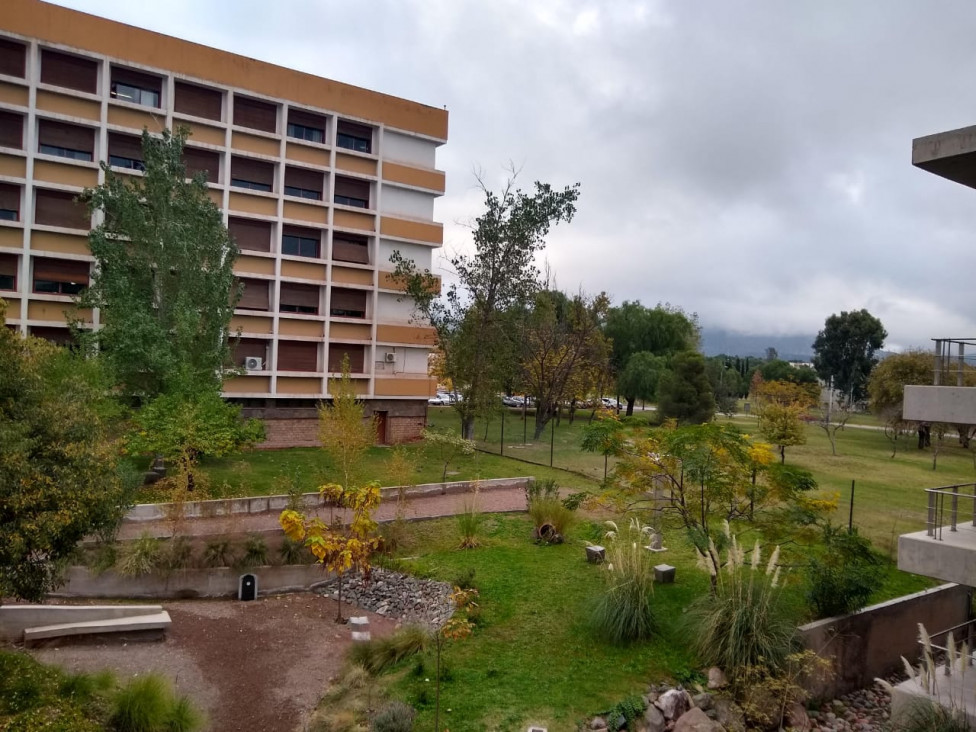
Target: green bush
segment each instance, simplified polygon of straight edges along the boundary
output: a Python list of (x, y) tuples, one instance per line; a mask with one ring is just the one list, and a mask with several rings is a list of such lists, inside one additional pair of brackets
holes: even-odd
[[(762, 667), (774, 672), (780, 668), (792, 650), (796, 625), (786, 615), (781, 605), (778, 562), (779, 550), (775, 549), (764, 569), (761, 565), (761, 553), (757, 542), (747, 562), (743, 550), (732, 535), (725, 567), (715, 575), (715, 592), (703, 597), (692, 606), (690, 617), (696, 626), (691, 634), (693, 644), (703, 664), (721, 667), (731, 678), (738, 670), (750, 667)], [(705, 562), (712, 568), (715, 563)], [(713, 543), (709, 551), (715, 551)]]
[(606, 533), (607, 553), (605, 589), (599, 597), (592, 611), (592, 621), (597, 631), (613, 643), (626, 643), (650, 638), (656, 630), (657, 623), (652, 606), (654, 575), (654, 554), (644, 549), (648, 527), (642, 526), (638, 520), (632, 519), (625, 532), (620, 532), (612, 521), (607, 523), (613, 528)]
[(190, 540), (184, 536), (177, 536), (163, 543), (160, 550), (159, 563), (160, 568), (166, 571), (173, 571), (186, 569), (192, 566), (193, 558), (193, 549)]
[(99, 575), (114, 567), (118, 560), (118, 545), (114, 541), (110, 542), (100, 542), (90, 551), (86, 555), (86, 564), (93, 575)]
[(372, 720), (371, 727), (372, 732), (412, 732), (416, 713), (412, 707), (400, 701), (392, 701), (383, 707)]
[(225, 539), (216, 539), (206, 543), (203, 555), (203, 563), (205, 567), (214, 568), (231, 566), (233, 563), (233, 552), (229, 541)]
[(478, 589), (475, 581), (476, 569), (469, 567), (458, 574), (453, 580), (452, 585), (463, 590), (470, 589)]
[(175, 697), (168, 682), (160, 676), (152, 674), (129, 680), (115, 695), (110, 722), (115, 732), (192, 732), (201, 728), (203, 720), (200, 715), (185, 697)]
[(265, 566), (268, 562), (268, 551), (267, 544), (263, 537), (257, 534), (249, 534), (245, 541), (243, 548), (243, 552), (239, 558), (234, 564), (235, 569), (249, 569), (254, 567)]
[(143, 533), (139, 538), (132, 542), (126, 547), (116, 568), (120, 575), (132, 577), (150, 574), (159, 568), (161, 559), (161, 541), (151, 536), (147, 533)]
[(484, 519), (479, 507), (476, 491), (473, 495), (466, 498), (464, 502), (462, 511), (456, 517), (460, 539), (460, 548), (476, 548), (480, 543), (478, 539)]
[(361, 666), (372, 675), (377, 675), (391, 666), (423, 650), (429, 641), (429, 634), (424, 628), (417, 626), (405, 626), (391, 635), (366, 642), (355, 644), (350, 651), (350, 657), (353, 662)]
[(851, 613), (866, 606), (871, 595), (882, 586), (884, 575), (882, 562), (873, 552), (869, 541), (858, 534), (856, 528), (852, 533), (829, 524), (824, 527), (820, 552), (811, 559), (806, 571), (807, 577), (807, 601), (818, 619)]
[(311, 562), (311, 556), (302, 542), (294, 541), (284, 536), (278, 552), (279, 558), (282, 564), (289, 565), (301, 564)]
[(548, 497), (540, 497), (530, 500), (528, 508), (529, 515), (535, 527), (537, 538), (545, 539), (540, 532), (541, 528), (547, 524), (551, 525), (555, 533), (554, 540), (560, 542), (575, 522), (576, 517), (573, 511), (564, 505), (558, 498)]

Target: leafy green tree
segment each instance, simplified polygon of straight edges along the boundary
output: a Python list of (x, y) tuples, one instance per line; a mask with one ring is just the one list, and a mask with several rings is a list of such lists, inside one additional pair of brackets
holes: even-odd
[(742, 377), (736, 367), (733, 359), (723, 355), (706, 358), (706, 372), (711, 385), (716, 404), (717, 411), (730, 417), (734, 415), (738, 407), (738, 398), (744, 390)]
[(486, 210), (474, 221), (474, 254), (456, 254), (448, 260), (456, 278), (443, 297), (439, 295), (439, 280), (428, 270), (420, 271), (414, 262), (395, 251), (391, 260), (395, 267), (393, 279), (403, 285), (408, 296), (413, 299), (420, 315), (431, 323), (436, 332), (438, 346), (443, 355), (443, 371), (463, 398), (453, 404), (460, 418), (462, 436), (472, 440), (476, 418), (497, 409), (497, 396), (516, 367), (520, 328), (511, 318), (512, 314), (524, 311), (540, 287), (536, 256), (543, 248), (551, 226), (562, 221), (570, 222), (575, 214), (579, 183), (556, 191), (548, 184), (535, 182), (535, 192), (528, 194), (515, 187), (513, 178), (499, 194), (482, 185)]
[(807, 600), (818, 619), (851, 613), (866, 606), (872, 594), (880, 588), (884, 579), (883, 563), (871, 548), (870, 542), (858, 534), (856, 529), (850, 532), (827, 523), (824, 527), (819, 549), (810, 560), (806, 570), (808, 583)]
[(583, 428), (581, 447), (584, 451), (601, 453), (605, 458), (604, 481), (608, 479), (608, 461), (610, 456), (619, 454), (623, 447), (626, 439), (624, 428), (617, 415), (608, 410), (599, 410), (597, 417)]
[(675, 418), (680, 424), (698, 424), (709, 422), (714, 416), (716, 407), (712, 389), (706, 374), (704, 357), (699, 353), (692, 351), (684, 351), (673, 356), (671, 368), (661, 376), (658, 386), (658, 412), (661, 419)]
[(89, 234), (89, 246), (96, 261), (97, 275), (79, 300), (82, 307), (100, 307), (103, 325), (99, 330), (85, 334), (87, 340), (99, 346), (113, 378), (125, 395), (143, 403), (161, 394), (206, 388), (220, 391), (223, 370), (230, 362), (229, 324), (241, 292), (234, 279), (233, 265), (239, 251), (223, 224), (220, 211), (209, 195), (203, 172), (189, 180), (181, 155), (188, 132), (183, 129), (156, 137), (144, 131), (142, 142), (145, 171), (142, 176), (119, 175), (104, 163), (105, 183), (85, 191), (82, 197), (92, 212), (103, 214), (103, 222)]
[(806, 430), (803, 420), (804, 415), (818, 400), (814, 392), (818, 393), (819, 389), (806, 387), (787, 381), (763, 381), (752, 395), (755, 402), (759, 430), (764, 438), (779, 447), (781, 462), (785, 462), (785, 447), (806, 444)]
[(873, 370), (868, 382), (868, 390), (871, 410), (885, 421), (904, 422), (903, 411), (904, 387), (908, 385), (932, 385), (933, 379), (934, 359), (932, 353), (920, 350), (909, 350), (902, 353), (890, 355), (881, 361)]
[(355, 389), (351, 379), (348, 354), (344, 354), (341, 365), (341, 378), (330, 380), (329, 387), (332, 397), (331, 403), (322, 403), (319, 407), (319, 438), (324, 451), (341, 475), (342, 486), (348, 488), (362, 481), (361, 470), (364, 456), (375, 443), (377, 436), (375, 418), (366, 418), (363, 403), (357, 400)]
[(876, 351), (882, 348), (887, 334), (880, 320), (872, 316), (866, 309), (834, 314), (826, 319), (824, 329), (819, 332), (812, 346), (815, 354), (813, 360), (814, 367), (822, 380), (827, 381), (833, 380), (833, 387), (840, 391), (852, 405), (866, 399), (868, 379), (872, 370), (877, 363)]
[[(638, 301), (626, 301), (618, 307), (611, 308), (608, 314), (605, 331), (613, 344), (611, 364), (618, 377), (624, 373), (631, 357), (638, 352), (647, 352), (656, 356), (668, 358), (678, 352), (697, 348), (700, 334), (696, 314), (685, 314), (681, 308), (666, 304), (659, 304), (654, 308), (647, 308)], [(621, 388), (620, 392), (627, 401), (627, 415), (631, 417), (638, 395)], [(620, 386), (634, 386), (632, 382)]]
[(116, 405), (106, 397), (109, 389), (98, 362), (36, 338), (22, 338), (4, 325), (5, 303), (0, 299), (0, 597), (9, 596), (36, 602), (59, 584), (60, 568), (83, 538), (92, 534), (112, 534), (128, 506), (137, 483), (120, 471), (118, 463), (119, 447), (115, 434)]
[[(667, 369), (667, 359), (663, 356), (657, 356), (650, 352), (641, 351), (631, 355), (617, 379), (618, 388), (623, 395), (630, 395), (633, 399), (652, 400), (656, 399), (658, 382), (661, 376)], [(631, 408), (628, 413), (633, 413)]]
[(763, 364), (759, 369), (764, 381), (785, 381), (800, 384), (817, 384), (817, 373), (810, 367), (795, 367), (785, 361), (774, 359)]

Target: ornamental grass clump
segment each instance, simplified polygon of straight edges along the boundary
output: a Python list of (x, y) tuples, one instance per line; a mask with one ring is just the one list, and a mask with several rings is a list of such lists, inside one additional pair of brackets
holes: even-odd
[(649, 639), (658, 627), (652, 606), (654, 576), (654, 554), (644, 547), (653, 528), (643, 525), (634, 517), (622, 533), (613, 521), (606, 522), (610, 529), (606, 534), (606, 587), (594, 606), (592, 616), (593, 624), (598, 632), (612, 642), (623, 643)]
[(474, 548), (480, 545), (479, 536), (484, 519), (480, 507), (477, 487), (473, 493), (465, 498), (461, 512), (456, 516), (460, 539), (459, 548), (467, 549)]
[(795, 626), (783, 612), (780, 601), (781, 587), (778, 546), (764, 565), (758, 540), (747, 558), (744, 549), (730, 533), (726, 522), (725, 530), (729, 545), (724, 566), (718, 561), (718, 551), (711, 539), (706, 553), (699, 551), (699, 565), (715, 577), (715, 591), (700, 600), (692, 610), (692, 616), (697, 626), (693, 635), (696, 652), (705, 664), (718, 666), (732, 677), (740, 670), (750, 667), (764, 667), (774, 673), (781, 667), (792, 650)]

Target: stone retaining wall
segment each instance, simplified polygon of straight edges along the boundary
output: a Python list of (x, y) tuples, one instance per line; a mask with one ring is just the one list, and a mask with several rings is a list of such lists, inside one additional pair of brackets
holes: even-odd
[(971, 589), (963, 585), (947, 584), (865, 608), (853, 614), (821, 620), (799, 627), (799, 635), (804, 646), (831, 661), (835, 672), (833, 678), (810, 689), (818, 698), (833, 698), (872, 685), (877, 677), (883, 678), (902, 668), (901, 656), (913, 662), (919, 657), (918, 624), (922, 623), (930, 633), (934, 634), (970, 620)]
[[(186, 518), (202, 518), (242, 514), (257, 514), (280, 511), (288, 507), (291, 500), (289, 495), (266, 496), (185, 502), (181, 507), (168, 503), (135, 505), (126, 515), (125, 521), (155, 521), (167, 519), (182, 507), (182, 516)], [(407, 487), (405, 491), (408, 497), (436, 494), (458, 494), (472, 491), (475, 484), (471, 480), (445, 483), (425, 484)], [(527, 477), (517, 477), (477, 481), (479, 491), (486, 491), (517, 488), (524, 489), (533, 478)], [(307, 509), (321, 508), (327, 505), (317, 492), (300, 494), (301, 505)], [(385, 487), (380, 490), (384, 500), (396, 498), (400, 487)]]
[(242, 574), (249, 573), (258, 576), (258, 595), (310, 590), (312, 586), (330, 579), (332, 575), (324, 570), (321, 565), (302, 565), (265, 566), (244, 570), (224, 568), (177, 570), (164, 575), (156, 573), (133, 577), (121, 576), (112, 571), (93, 575), (86, 567), (68, 567), (63, 585), (50, 597), (77, 597), (155, 599), (178, 599), (236, 597), (238, 593), (239, 579)]

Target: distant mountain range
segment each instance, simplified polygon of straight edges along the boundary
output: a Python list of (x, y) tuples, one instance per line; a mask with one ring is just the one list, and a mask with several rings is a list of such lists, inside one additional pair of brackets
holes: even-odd
[(791, 361), (810, 361), (813, 355), (812, 344), (817, 334), (788, 336), (776, 335), (753, 335), (718, 329), (702, 329), (702, 351), (707, 357), (722, 354), (743, 357), (747, 356), (764, 357), (768, 347), (775, 348), (780, 359)]

